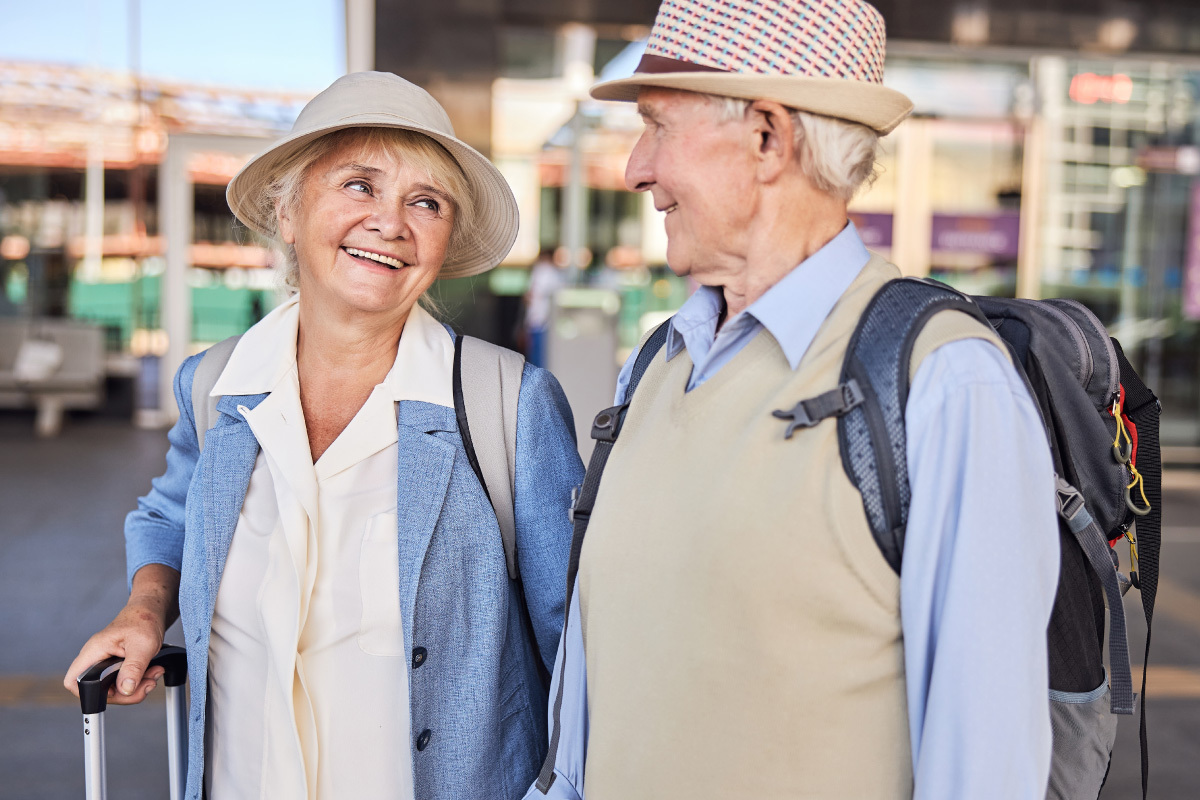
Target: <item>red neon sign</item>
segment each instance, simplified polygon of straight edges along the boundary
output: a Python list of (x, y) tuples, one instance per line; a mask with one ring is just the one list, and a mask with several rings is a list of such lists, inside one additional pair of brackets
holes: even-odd
[(1129, 76), (1122, 74), (1116, 74), (1109, 76), (1099, 75), (1090, 72), (1077, 74), (1072, 79), (1068, 93), (1072, 100), (1084, 104), (1093, 104), (1099, 101), (1120, 104), (1127, 104), (1132, 97), (1133, 83)]

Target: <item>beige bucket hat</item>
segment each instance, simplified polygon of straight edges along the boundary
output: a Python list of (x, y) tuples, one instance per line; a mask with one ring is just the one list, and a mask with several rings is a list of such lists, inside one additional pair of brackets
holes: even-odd
[(633, 77), (601, 83), (590, 90), (593, 97), (603, 100), (635, 101), (641, 87), (664, 87), (738, 98), (772, 100), (791, 108), (863, 124), (883, 135), (894, 129), (912, 110), (912, 103), (904, 94), (882, 86), (886, 38), (883, 18), (873, 5), (857, 0), (663, 0), (642, 59)]
[(473, 276), (495, 267), (510, 251), (518, 231), (518, 206), (512, 190), (500, 171), (484, 156), (456, 137), (448, 115), (436, 100), (423, 89), (389, 72), (358, 72), (341, 77), (314, 98), (301, 111), (290, 133), (248, 162), (229, 183), (226, 194), (229, 207), (240, 221), (261, 234), (271, 236), (271, 228), (259, 201), (283, 162), (318, 138), (338, 130), (361, 127), (390, 127), (420, 132), (443, 146), (462, 169), (470, 187), (477, 218), (476, 237), (448, 255), (439, 274), (439, 279)]

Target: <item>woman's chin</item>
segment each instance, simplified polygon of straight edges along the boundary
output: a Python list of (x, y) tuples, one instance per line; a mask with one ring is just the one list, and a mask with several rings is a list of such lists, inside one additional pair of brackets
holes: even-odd
[(426, 276), (410, 267), (383, 273), (372, 270), (341, 272), (335, 280), (321, 285), (316, 282), (301, 282), (300, 293), (303, 305), (308, 305), (313, 311), (349, 315), (360, 314), (370, 316), (389, 314), (404, 318), (432, 283), (435, 276)]

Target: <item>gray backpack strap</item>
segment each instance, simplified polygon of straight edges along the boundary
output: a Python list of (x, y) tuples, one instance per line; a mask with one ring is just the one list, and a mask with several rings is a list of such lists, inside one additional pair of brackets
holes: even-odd
[(472, 465), (492, 504), (500, 529), (509, 576), (513, 579), (519, 578), (516, 550), (514, 495), (517, 408), (525, 359), (519, 354), (474, 337), (460, 336), (456, 338), (454, 381), (455, 408), (464, 445)]
[(203, 450), (205, 434), (217, 417), (217, 398), (210, 396), (211, 390), (227, 364), (241, 335), (228, 338), (214, 345), (206, 351), (195, 371), (192, 386), (192, 405), (199, 448)]

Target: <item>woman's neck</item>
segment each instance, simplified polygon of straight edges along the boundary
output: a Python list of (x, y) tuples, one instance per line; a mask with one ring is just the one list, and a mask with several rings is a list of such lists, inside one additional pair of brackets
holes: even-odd
[(312, 304), (307, 304), (301, 294), (299, 305), (300, 316), (297, 343), (297, 364), (302, 380), (306, 377), (324, 384), (336, 380), (358, 385), (365, 383), (373, 386), (382, 381), (394, 363), (400, 336), (411, 309), (385, 315), (343, 314)]

